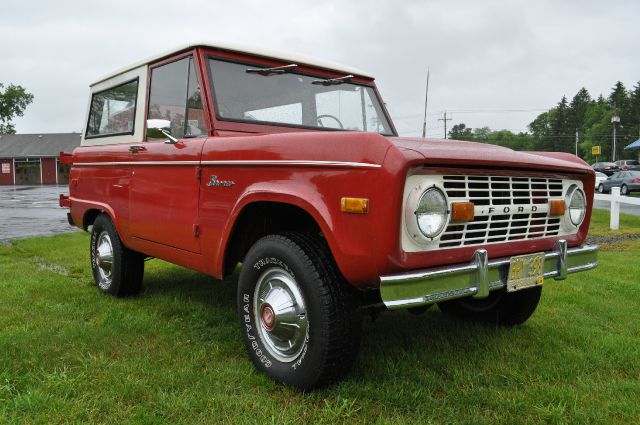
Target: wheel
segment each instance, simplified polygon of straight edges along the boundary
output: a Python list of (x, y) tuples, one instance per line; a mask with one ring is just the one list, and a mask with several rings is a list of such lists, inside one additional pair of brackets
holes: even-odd
[(602, 194), (605, 193), (604, 185), (601, 182), (598, 187), (598, 192)]
[(625, 195), (625, 196), (629, 194), (628, 188), (627, 185), (623, 184), (621, 187), (621, 195)]
[(521, 324), (528, 320), (534, 312), (538, 304), (541, 294), (542, 287), (539, 286), (510, 293), (505, 291), (497, 291), (491, 292), (487, 298), (482, 299), (466, 298), (443, 302), (438, 304), (440, 310), (447, 314), (463, 319), (481, 322), (503, 326), (512, 326)]
[(137, 294), (141, 290), (144, 271), (144, 256), (125, 247), (122, 242), (111, 219), (105, 214), (100, 214), (94, 222), (90, 240), (90, 258), (94, 279), (100, 291), (117, 296), (125, 296)]
[(320, 387), (336, 381), (348, 372), (356, 358), (360, 337), (360, 317), (356, 310), (357, 305), (355, 293), (339, 272), (326, 243), (317, 236), (303, 233), (289, 233), (281, 235), (268, 235), (259, 240), (251, 247), (244, 260), (238, 283), (238, 302), (237, 307), (241, 330), (249, 356), (257, 369), (276, 381), (304, 390)]

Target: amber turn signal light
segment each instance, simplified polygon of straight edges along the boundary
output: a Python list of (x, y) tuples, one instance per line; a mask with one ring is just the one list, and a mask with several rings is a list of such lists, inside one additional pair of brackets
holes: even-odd
[(362, 214), (366, 214), (368, 211), (368, 198), (357, 198), (343, 197), (341, 200), (341, 211), (347, 213)]
[(468, 222), (473, 221), (474, 217), (474, 204), (471, 202), (460, 202), (456, 203), (452, 203), (451, 208), (451, 222), (457, 223)]
[(554, 216), (561, 216), (565, 214), (566, 210), (566, 204), (564, 200), (551, 200), (550, 202), (549, 215)]

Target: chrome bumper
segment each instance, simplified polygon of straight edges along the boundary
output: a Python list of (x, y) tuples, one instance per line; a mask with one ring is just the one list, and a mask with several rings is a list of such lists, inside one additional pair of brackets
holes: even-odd
[[(397, 309), (415, 307), (458, 298), (470, 296), (477, 298), (486, 298), (490, 291), (506, 288), (510, 262), (510, 257), (488, 260), (486, 249), (477, 249), (470, 264), (449, 266), (380, 277), (380, 291), (382, 300), (388, 309)], [(588, 270), (597, 267), (597, 246), (591, 245), (568, 249), (566, 240), (558, 240), (553, 251), (545, 252), (544, 277), (559, 280), (565, 279), (568, 274)]]

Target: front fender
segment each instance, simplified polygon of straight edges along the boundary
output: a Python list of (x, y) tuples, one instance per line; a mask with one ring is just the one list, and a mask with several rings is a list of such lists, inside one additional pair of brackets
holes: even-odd
[[(234, 229), (235, 224), (245, 208), (256, 202), (270, 202), (287, 204), (298, 207), (308, 213), (318, 225), (328, 244), (338, 267), (347, 281), (358, 286), (370, 286), (377, 275), (378, 266), (375, 260), (376, 242), (369, 237), (374, 219), (365, 215), (344, 214), (340, 210), (339, 198), (335, 199), (339, 194), (328, 195), (328, 192), (335, 192), (324, 186), (314, 186), (304, 182), (293, 184), (290, 180), (279, 183), (273, 182), (256, 184), (247, 189), (234, 205), (222, 232), (217, 251), (216, 276), (222, 276), (225, 262), (224, 255)], [(320, 188), (327, 188), (326, 192), (317, 189)]]

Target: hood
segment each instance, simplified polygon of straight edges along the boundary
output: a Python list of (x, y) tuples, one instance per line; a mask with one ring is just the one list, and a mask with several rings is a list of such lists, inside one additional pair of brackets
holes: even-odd
[(557, 171), (584, 172), (593, 172), (592, 167), (576, 156), (568, 153), (558, 152), (531, 152), (515, 151), (511, 149), (491, 144), (464, 141), (395, 137), (388, 137), (389, 141), (410, 160), (414, 161), (421, 156), (421, 163), (437, 165), (464, 165), (487, 166), (505, 168), (539, 169)]

